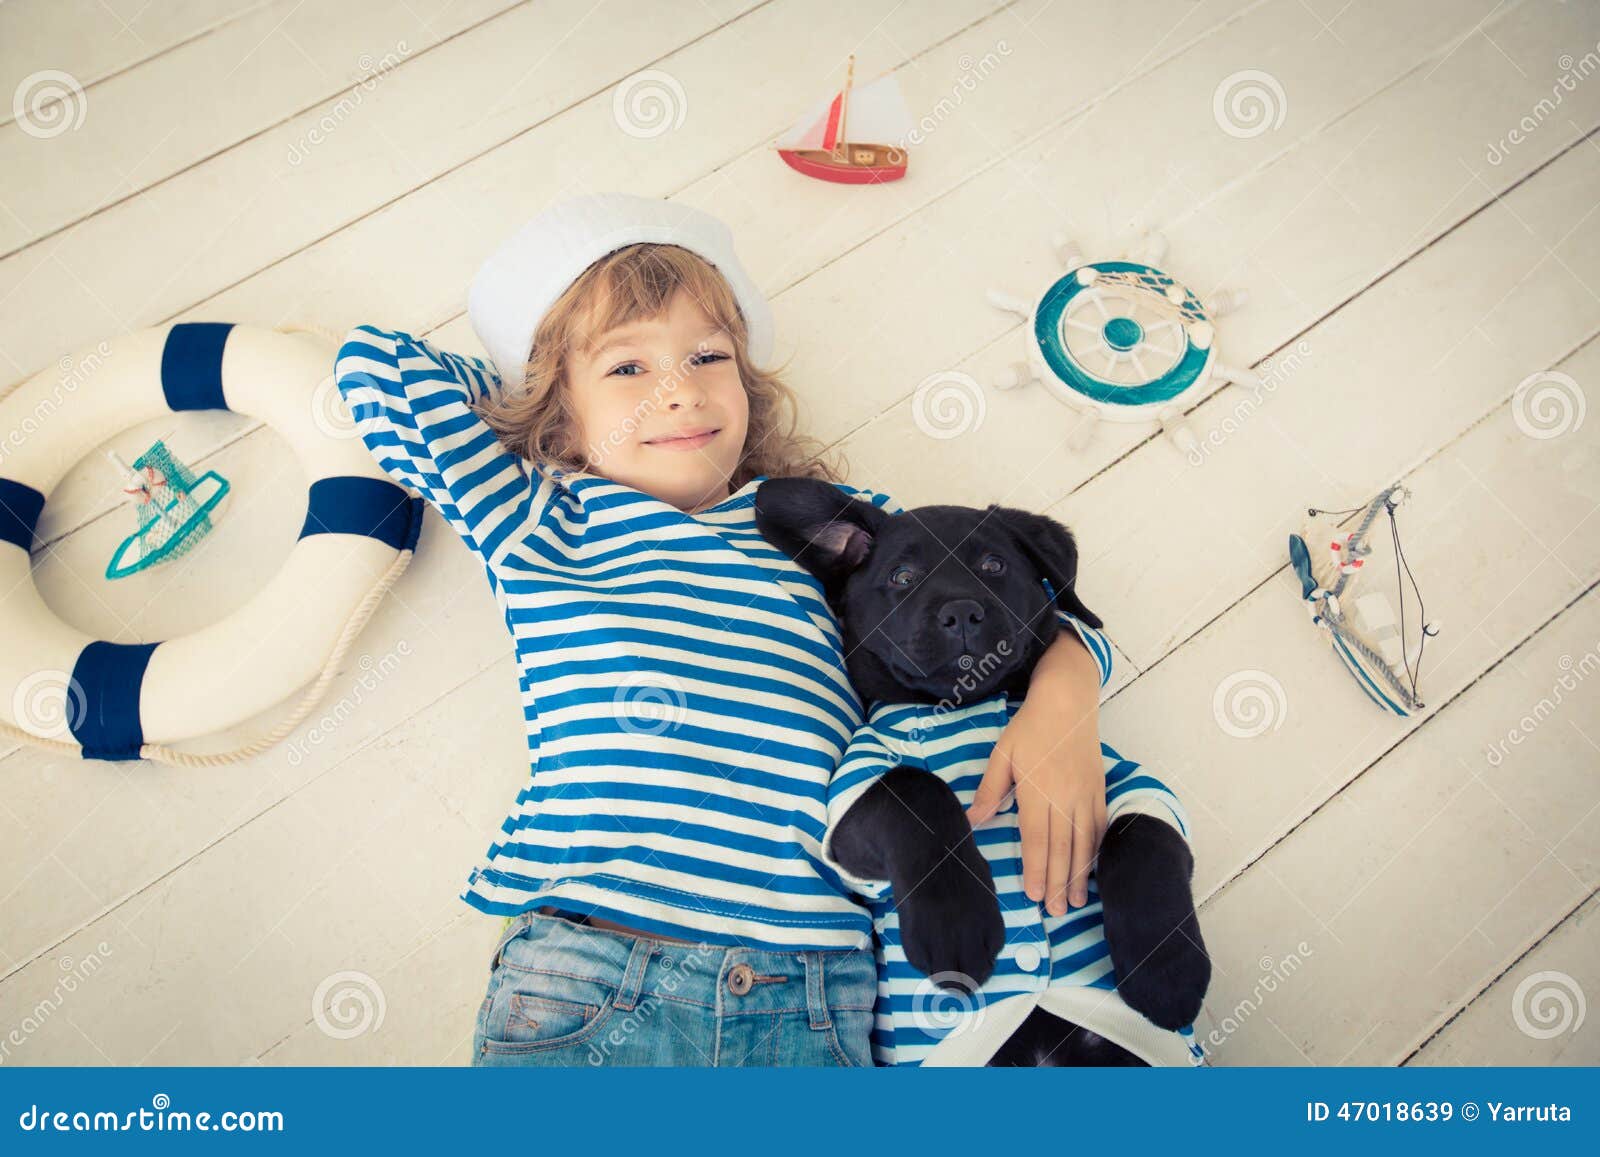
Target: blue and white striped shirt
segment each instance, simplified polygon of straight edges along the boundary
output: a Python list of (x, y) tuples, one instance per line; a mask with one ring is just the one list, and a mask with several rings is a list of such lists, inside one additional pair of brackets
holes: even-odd
[[(483, 912), (507, 916), (548, 904), (687, 940), (784, 950), (870, 947), (871, 923), (866, 908), (822, 858), (829, 781), (863, 714), (843, 664), (839, 627), (815, 578), (763, 539), (754, 521), (755, 478), (724, 501), (694, 515), (599, 475), (539, 468), (503, 446), (471, 405), (498, 396), (501, 382), (487, 361), (448, 353), (408, 334), (361, 326), (348, 334), (337, 358), (336, 381), (365, 444), (389, 475), (428, 501), (480, 559), (514, 642), (531, 770), (484, 860), (471, 873), (461, 899)], [(901, 508), (885, 496), (842, 485), (845, 492), (897, 514)]]
[[(1005, 809), (975, 830), (976, 844), (990, 865), (1006, 927), (1006, 942), (990, 979), (974, 994), (959, 994), (940, 987), (908, 962), (900, 940), (898, 916), (888, 881), (854, 878), (832, 859), (831, 840), (825, 840), (824, 858), (871, 903), (878, 943), (879, 991), (873, 1040), (875, 1057), (879, 1064), (919, 1065), (927, 1061), (980, 1065), (1033, 1006), (1043, 1007), (1115, 1041), (1154, 1064), (1201, 1064), (1204, 1058), (1191, 1028), (1169, 1033), (1152, 1024), (1121, 1001), (1102, 927), (1102, 909), (1092, 875), (1087, 905), (1055, 917), (1023, 890), (1020, 832), (1014, 798)], [(829, 833), (870, 786), (895, 766), (914, 767), (937, 775), (951, 786), (961, 803), (970, 807), (998, 737), (1022, 704), (1002, 694), (962, 707), (944, 710), (925, 704), (877, 704), (852, 740), (829, 789)], [(1188, 820), (1178, 799), (1155, 778), (1102, 742), (1109, 819), (1136, 811), (1158, 816), (1188, 837)], [(1102, 689), (1110, 680), (1113, 650), (1101, 633), (1062, 613), (1100, 665)], [(973, 1038), (985, 1034), (989, 1047), (975, 1050)]]

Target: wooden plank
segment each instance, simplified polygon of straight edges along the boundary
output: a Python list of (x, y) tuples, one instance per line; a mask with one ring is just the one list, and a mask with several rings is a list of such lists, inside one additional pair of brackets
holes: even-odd
[[(0, 92), (13, 93), (41, 69), (65, 72), (84, 88), (202, 36), (269, 2), (265, 0), (170, 0), (154, 4), (139, 0), (20, 0), (0, 6)], [(0, 126), (12, 121), (12, 104), (0, 105)]]
[[(5, 198), (8, 212), (0, 216), (0, 254), (10, 255), (297, 114), (316, 115), (337, 127), (398, 69), (440, 42), (491, 19), (515, 0), (471, 0), (415, 6), (408, 0), (356, 0), (335, 4), (305, 5), (296, 0), (277, 0), (183, 45), (71, 95), (74, 120), (16, 121), (0, 127), (0, 169), (11, 175)], [(485, 28), (483, 44), (495, 41), (495, 31)]]
[[(1600, 682), (1565, 666), (1569, 658), (1595, 674), (1600, 633), (1600, 557), (1589, 534), (1585, 595), (1440, 711), (1202, 909), (1202, 928), (1218, 964), (1207, 1004), (1221, 1040), (1215, 1054), (1220, 1064), (1398, 1064), (1600, 887), (1600, 781), (1590, 723), (1600, 712)], [(1563, 497), (1562, 476), (1544, 445), (1532, 451), (1506, 409), (1462, 440), (1461, 450), (1421, 474), (1479, 475), (1517, 515), (1539, 515), (1530, 503)], [(1462, 575), (1486, 619), (1523, 567), (1501, 554)], [(1526, 1063), (1534, 1052), (1503, 1031), (1478, 1037), (1474, 1063)], [(1574, 686), (1554, 711), (1528, 729), (1519, 718), (1559, 687), (1564, 674)], [(1594, 1045), (1578, 1038), (1542, 1051), (1543, 1063), (1557, 1063), (1557, 1050), (1594, 1057)], [(1597, 439), (1580, 431), (1582, 469), (1594, 478)], [(1526, 733), (1498, 764), (1485, 756), (1513, 730)], [(1330, 732), (1361, 723), (1319, 703)], [(1518, 532), (1513, 518), (1494, 514), (1485, 528)], [(1506, 1015), (1507, 1004), (1498, 999), (1483, 1015)], [(1266, 974), (1282, 978), (1274, 992), (1261, 985)], [(1235, 761), (1234, 775), (1260, 770)], [(1567, 501), (1568, 523), (1582, 513)]]
[(1516, 961), (1405, 1063), (1424, 1066), (1541, 1065), (1600, 1065), (1600, 1033), (1594, 1032), (1588, 1002), (1600, 989), (1600, 899), (1592, 896), (1535, 947)]
[[(256, 320), (272, 320), (290, 313), (335, 327), (380, 303), (361, 293), (327, 312), (308, 296), (306, 248), (373, 214), (408, 231), (388, 236), (385, 252), (362, 260), (412, 260), (410, 283), (427, 283), (434, 246), (451, 245), (450, 262), (436, 276), (467, 268), (446, 290), (457, 306), (469, 273), (509, 222), (561, 189), (680, 187), (781, 128), (827, 91), (846, 52), (888, 63), (902, 50), (874, 25), (893, 12), (893, 2), (760, 5), (757, 0), (689, 4), (664, 42), (657, 5), (644, 0), (606, 0), (605, 6), (529, 5), (409, 61), (340, 106), (343, 95), (282, 123), (34, 247), (0, 261), (0, 302), (19, 293), (50, 308), (0, 316), (0, 349), (20, 377), (112, 333), (173, 318), (271, 266), (288, 280), (268, 279), (283, 291)], [(684, 90), (682, 125), (655, 138), (629, 136), (613, 111), (618, 82), (649, 70), (668, 74), (643, 81)], [(912, 54), (975, 19), (971, 0), (940, 0), (920, 8), (917, 25), (895, 33)], [(397, 204), (424, 203), (435, 215), (417, 230), (396, 214)], [(484, 190), (456, 170), (490, 179)], [(359, 285), (358, 267), (344, 271)]]

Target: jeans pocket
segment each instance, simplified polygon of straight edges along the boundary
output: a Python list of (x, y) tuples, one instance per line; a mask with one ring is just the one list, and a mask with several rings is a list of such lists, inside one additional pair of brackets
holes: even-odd
[(480, 1047), (487, 1053), (528, 1054), (555, 1050), (582, 1043), (599, 1031), (614, 1010), (615, 989), (595, 980), (517, 968), (505, 970), (503, 981), (490, 1000)]

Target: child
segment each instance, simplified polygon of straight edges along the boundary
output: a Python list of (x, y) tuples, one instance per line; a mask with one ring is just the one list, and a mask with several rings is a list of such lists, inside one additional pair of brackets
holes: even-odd
[[(794, 430), (794, 399), (771, 367), (771, 312), (738, 261), (725, 225), (693, 207), (613, 193), (559, 202), (529, 223), (483, 264), (468, 298), (472, 323), (495, 365), (444, 352), (408, 334), (358, 326), (341, 347), (335, 376), (366, 445), (391, 476), (427, 498), (480, 559), (515, 644), (532, 773), (461, 898), (484, 912), (513, 917), (495, 949), (474, 1035), (474, 1064), (867, 1065), (876, 985), (869, 915), (821, 856), (829, 779), (862, 714), (844, 671), (837, 625), (814, 578), (764, 542), (753, 522), (753, 492), (767, 475), (837, 476)], [(1007, 729), (990, 789), (995, 804), (1012, 775), (1041, 835), (1034, 859), (1036, 890), (1078, 901), (1105, 810), (1094, 713), (1096, 668), (1079, 644), (1055, 642), (1027, 701), (1042, 706)], [(861, 500), (898, 510), (885, 496), (842, 487)]]

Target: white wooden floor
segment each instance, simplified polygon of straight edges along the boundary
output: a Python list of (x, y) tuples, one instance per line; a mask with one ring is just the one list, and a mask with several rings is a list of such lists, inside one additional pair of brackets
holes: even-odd
[[(1599, 1063), (1600, 988), (1600, 414), (1582, 415), (1600, 385), (1600, 6), (1592, 0), (1013, 0), (713, 0), (514, 3), (508, 0), (20, 0), (0, 6), (0, 96), (73, 77), (82, 94), (0, 122), (0, 382), (15, 382), (115, 333), (172, 319), (399, 327), (479, 353), (462, 311), (468, 278), (497, 241), (553, 197), (614, 187), (685, 200), (723, 215), (768, 294), (814, 431), (845, 445), (854, 480), (905, 502), (1004, 502), (1058, 514), (1080, 533), (1085, 600), (1105, 617), (1126, 672), (1101, 721), (1107, 739), (1168, 775), (1198, 820), (1196, 888), (1217, 973), (1208, 1005), (1217, 1064)], [(464, 1063), (497, 925), (456, 898), (526, 774), (513, 665), (492, 597), (472, 558), (430, 510), (417, 560), (370, 625), (318, 720), (254, 764), (214, 773), (58, 760), (28, 748), (0, 752), (0, 1064)], [(956, 371), (986, 382), (1022, 352), (1020, 328), (982, 299), (989, 285), (1027, 292), (1052, 270), (1051, 234), (1070, 231), (1091, 256), (1112, 256), (1139, 215), (1171, 236), (1170, 269), (1200, 292), (1242, 283), (1252, 302), (1221, 325), (1227, 360), (1273, 372), (1271, 390), (1218, 389), (1190, 417), (1220, 441), (1199, 468), (1142, 428), (1103, 429), (1085, 451), (1068, 450), (1069, 412), (1040, 391), (985, 392), (982, 421), (959, 437), (931, 440), (913, 420), (911, 397), (928, 375)], [(98, 576), (127, 523), (98, 454), (87, 457), (47, 506), (34, 575), (50, 606), (74, 625), (120, 642), (182, 634), (244, 603), (289, 548), (304, 513), (303, 481), (277, 437), (238, 417), (186, 415), (171, 440), (180, 453), (232, 478), (240, 497), (205, 550), (147, 578), (108, 584)], [(1283, 553), (1304, 506), (1347, 507), (1400, 477), (1417, 495), (1403, 515), (1408, 557), (1444, 633), (1428, 650), (1427, 713), (1405, 721), (1378, 714), (1312, 634)], [(838, 80), (851, 51), (860, 77), (893, 68), (928, 132), (901, 184), (857, 191), (800, 179), (766, 146)], [(1213, 695), (1238, 671), (1269, 690), (1270, 727), (1248, 740), (1218, 726)], [(653, 137), (621, 131), (615, 94), (642, 73), (683, 120)], [(1549, 373), (1567, 411), (1535, 413), (1515, 392), (1534, 373)], [(1226, 99), (1241, 84), (1266, 94), (1256, 122)], [(164, 428), (115, 439), (129, 458)]]

